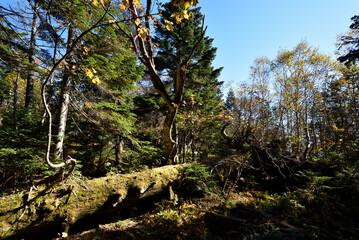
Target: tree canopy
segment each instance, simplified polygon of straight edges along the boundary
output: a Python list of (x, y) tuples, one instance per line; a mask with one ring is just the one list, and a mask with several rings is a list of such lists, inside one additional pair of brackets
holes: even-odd
[(354, 16), (348, 32), (339, 35), (337, 43), (337, 59), (332, 59), (306, 41), (301, 41), (291, 49), (281, 49), (274, 58), (258, 57), (250, 68), (248, 81), (226, 87), (220, 79), (222, 68), (213, 66), (217, 51), (212, 37), (207, 35), (205, 17), (196, 0), (143, 1), (137, 0), (71, 0), (67, 1), (30, 0), (6, 6), (0, 5), (0, 237), (12, 239), (48, 236), (75, 239), (106, 237), (149, 239), (187, 239), (193, 236), (197, 239), (354, 239), (358, 235), (359, 167), (359, 91), (358, 44), (359, 16)]

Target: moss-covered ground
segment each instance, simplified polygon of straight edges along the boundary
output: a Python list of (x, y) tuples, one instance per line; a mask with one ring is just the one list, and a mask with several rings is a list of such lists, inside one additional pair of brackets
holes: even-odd
[(72, 177), (51, 188), (45, 185), (38, 186), (30, 191), (25, 191), (8, 195), (0, 199), (0, 238), (4, 238), (15, 234), (19, 237), (24, 238), (31, 236), (33, 231), (55, 231), (66, 232), (77, 223), (81, 220), (91, 221), (104, 215), (111, 212), (111, 210), (117, 211), (124, 200), (128, 202), (135, 201), (149, 197), (161, 191), (171, 183), (178, 179), (183, 168), (182, 164), (162, 167), (131, 174), (111, 174), (102, 178), (86, 179), (79, 177)]
[[(358, 198), (358, 186), (351, 184), (341, 188), (331, 188), (322, 184), (310, 184), (294, 190), (279, 193), (265, 191), (234, 188), (224, 190), (222, 186), (211, 181), (205, 169), (200, 166), (186, 168), (165, 167), (127, 175), (111, 174), (102, 178), (87, 180), (77, 177), (71, 178), (49, 192), (47, 198), (39, 198), (30, 205), (20, 220), (23, 209), (10, 214), (5, 214), (7, 210), (21, 207), (23, 193), (12, 194), (1, 199), (0, 213), (2, 237), (13, 234), (17, 229), (33, 226), (46, 226), (45, 222), (58, 223), (57, 228), (53, 228), (52, 237), (47, 239), (134, 239), (286, 239), (359, 239), (359, 220), (355, 217), (359, 215)], [(132, 201), (130, 189), (137, 189), (144, 196), (150, 196), (161, 188), (165, 193), (158, 199), (149, 198), (142, 202), (132, 202), (128, 205), (125, 200)], [(122, 204), (126, 214), (112, 215), (105, 215), (107, 221), (101, 221), (95, 213), (100, 209), (106, 214), (106, 202), (115, 207)], [(44, 229), (28, 228), (33, 234), (36, 230), (44, 233)], [(167, 185), (175, 179), (179, 181), (174, 184)], [(44, 190), (39, 187), (38, 192)]]

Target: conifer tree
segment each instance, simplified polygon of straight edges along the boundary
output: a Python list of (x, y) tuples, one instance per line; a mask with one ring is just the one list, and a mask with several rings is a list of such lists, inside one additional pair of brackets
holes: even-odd
[[(106, 146), (119, 136), (128, 136), (131, 131), (134, 118), (130, 113), (129, 104), (126, 99), (129, 91), (133, 88), (133, 84), (142, 73), (142, 68), (137, 65), (135, 55), (129, 50), (127, 40), (122, 37), (120, 32), (115, 30), (111, 25), (100, 26), (98, 22), (100, 18), (102, 23), (108, 23), (109, 17), (105, 11), (109, 11), (113, 14), (118, 14), (115, 9), (103, 9), (102, 6), (89, 5), (81, 1), (73, 1), (65, 3), (61, 1), (53, 2), (46, 2), (42, 4), (51, 14), (56, 22), (57, 32), (63, 32), (65, 28), (68, 34), (67, 40), (63, 40), (54, 33), (54, 37), (48, 39), (57, 41), (66, 49), (67, 55), (64, 62), (60, 66), (58, 73), (60, 78), (58, 95), (57, 132), (57, 140), (55, 152), (55, 159), (62, 159), (64, 146), (65, 128), (69, 128), (73, 140), (80, 141), (91, 141), (86, 144), (100, 146), (101, 153), (105, 147), (112, 150), (113, 146)], [(65, 127), (68, 117), (76, 118), (81, 127), (93, 129), (85, 138), (82, 130), (82, 137), (78, 137), (78, 132), (74, 126)], [(99, 143), (97, 138), (105, 134), (107, 140)], [(79, 38), (80, 33), (87, 31), (93, 27), (97, 26), (81, 38)], [(88, 157), (87, 152), (97, 151), (93, 149), (87, 149), (83, 154)], [(47, 36), (51, 35), (53, 28), (49, 27)], [(68, 147), (66, 151), (68, 153), (74, 150)], [(91, 163), (95, 155), (87, 161)], [(96, 133), (93, 139), (87, 138)], [(70, 106), (74, 112), (69, 112)], [(100, 153), (100, 162), (102, 161)]]
[[(222, 84), (218, 79), (220, 73), (222, 68), (215, 69), (212, 65), (216, 52), (216, 48), (212, 46), (213, 39), (206, 36), (194, 52), (191, 58), (187, 69), (185, 85), (185, 90), (181, 109), (176, 120), (177, 127), (175, 129), (177, 153), (181, 153), (182, 161), (184, 161), (187, 152), (192, 148), (192, 159), (195, 151), (204, 157), (209, 153), (216, 141), (214, 136), (219, 132), (219, 115), (222, 110), (223, 102), (222, 104), (220, 88)], [(187, 20), (183, 20), (174, 24), (171, 31), (165, 28), (157, 28), (154, 43), (158, 45), (157, 57), (155, 59), (155, 63), (162, 75), (167, 75), (169, 81), (174, 81), (176, 76), (176, 70), (178, 65), (188, 51), (193, 48), (201, 34), (201, 25), (204, 17), (201, 13), (199, 8), (191, 9), (191, 14)], [(162, 13), (161, 22), (164, 23), (168, 21), (176, 22), (178, 7), (169, 4)]]
[[(31, 64), (35, 64), (36, 46), (36, 42), (38, 31), (39, 5), (39, 1), (35, 0), (34, 2), (29, 1), (30, 3), (31, 8), (33, 12), (31, 27), (31, 32), (29, 46), (29, 53), (28, 57), (30, 65)], [(25, 106), (29, 108), (31, 108), (33, 104), (34, 86), (34, 70), (30, 69), (28, 73), (27, 84), (26, 93)]]

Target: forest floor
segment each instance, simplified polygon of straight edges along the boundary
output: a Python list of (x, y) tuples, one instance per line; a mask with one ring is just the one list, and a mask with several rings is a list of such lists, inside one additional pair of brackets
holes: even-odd
[[(72, 195), (67, 205), (75, 204), (77, 210), (86, 208), (80, 206), (83, 202), (80, 197), (83, 186), (91, 186), (93, 193), (102, 193), (98, 196), (104, 195), (105, 203), (113, 203), (106, 201), (113, 191), (121, 186), (144, 186), (147, 175), (155, 178), (160, 175), (158, 188), (163, 190), (158, 198), (147, 198), (140, 202), (134, 201), (132, 205), (125, 204), (123, 209), (110, 215), (104, 215), (102, 219), (95, 217), (86, 219), (66, 232), (57, 231), (53, 236), (58, 239), (80, 240), (105, 239), (164, 239), (207, 239), (211, 240), (256, 239), (325, 239), (352, 240), (359, 239), (359, 208), (358, 204), (359, 194), (358, 187), (353, 180), (339, 183), (348, 183), (339, 187), (331, 187), (321, 183), (298, 186), (292, 190), (277, 192), (273, 191), (278, 184), (271, 183), (272, 191), (257, 190), (247, 186), (225, 187), (217, 182), (210, 180), (210, 176), (201, 165), (188, 165), (180, 181), (169, 185), (165, 172), (172, 178), (177, 178), (174, 170), (182, 166), (169, 166), (127, 175), (118, 176), (111, 174), (103, 178), (88, 180), (85, 185), (83, 181), (76, 178), (68, 180), (76, 194)], [(58, 196), (61, 189), (68, 189), (67, 185), (62, 184), (57, 190), (53, 190), (47, 201), (51, 202), (53, 197)], [(122, 184), (108, 184), (112, 181), (122, 181)], [(100, 207), (104, 214), (111, 213), (104, 208)], [(47, 235), (41, 234), (42, 239), (50, 239)], [(36, 211), (30, 211), (29, 220)], [(148, 189), (158, 189), (153, 184)], [(28, 239), (36, 239), (32, 233)], [(15, 235), (8, 239), (17, 239)], [(96, 202), (90, 202), (92, 207)], [(169, 168), (174, 171), (165, 170)], [(80, 184), (78, 189), (76, 183)]]
[[(226, 194), (226, 196), (210, 193), (206, 194), (202, 198), (192, 199), (179, 199), (176, 194), (172, 195), (172, 200), (163, 200), (155, 204), (154, 208), (146, 213), (139, 216), (135, 216), (138, 209), (134, 208), (129, 210), (133, 213), (133, 217), (106, 224), (100, 225), (96, 228), (62, 238), (74, 240), (81, 239), (198, 239), (313, 239), (340, 239), (333, 235), (330, 237), (324, 233), (319, 233), (326, 238), (321, 238), (314, 231), (308, 232), (308, 227), (305, 231), (302, 227), (304, 224), (297, 224), (301, 226), (299, 227), (292, 225), (296, 220), (296, 216), (285, 216), (284, 206), (278, 206), (279, 196), (257, 191), (248, 191), (244, 192), (233, 192)], [(291, 214), (295, 214), (298, 209), (291, 209)], [(344, 239), (355, 239), (349, 237)], [(303, 208), (301, 205), (296, 208)]]

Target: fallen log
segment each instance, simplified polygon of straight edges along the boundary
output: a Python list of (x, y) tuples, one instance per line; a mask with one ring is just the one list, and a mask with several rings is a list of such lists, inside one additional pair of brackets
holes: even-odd
[(0, 238), (17, 239), (49, 239), (65, 234), (91, 228), (91, 224), (98, 224), (101, 220), (113, 218), (121, 219), (121, 213), (128, 208), (137, 204), (143, 204), (164, 193), (168, 192), (168, 187), (181, 178), (185, 165), (171, 165), (131, 174), (118, 174), (90, 180), (81, 180), (80, 178), (72, 177), (48, 191), (45, 185), (40, 186), (34, 191), (15, 194), (0, 198)]

